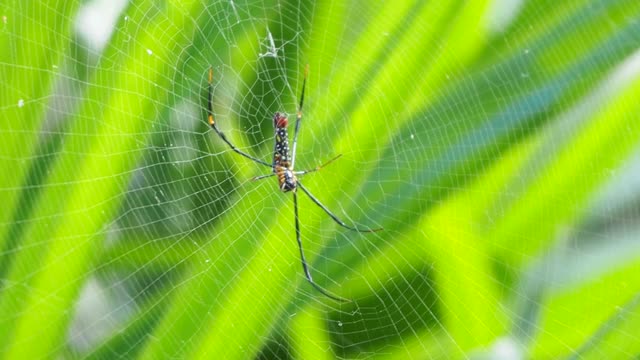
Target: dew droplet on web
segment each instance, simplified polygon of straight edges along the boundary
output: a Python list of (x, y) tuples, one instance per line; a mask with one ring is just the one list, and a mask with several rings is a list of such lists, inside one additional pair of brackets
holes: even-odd
[(343, 323), (340, 321), (338, 321), (338, 326), (341, 327), (343, 326)]
[(18, 107), (20, 107), (20, 108), (24, 106), (24, 101), (23, 99), (19, 99), (18, 103)]
[(151, 49), (147, 49), (146, 51), (148, 55), (152, 55), (153, 53)]

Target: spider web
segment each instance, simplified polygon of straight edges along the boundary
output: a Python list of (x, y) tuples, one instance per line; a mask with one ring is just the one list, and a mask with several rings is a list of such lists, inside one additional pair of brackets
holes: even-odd
[[(634, 331), (640, 324), (639, 177), (638, 75), (640, 71), (640, 5), (633, 1), (570, 1), (384, 2), (171, 1), (155, 2), (90, 0), (25, 4), (17, 0), (0, 4), (0, 130), (5, 139), (0, 146), (0, 195), (4, 205), (0, 220), (0, 355), (7, 358), (430, 358), (630, 358), (640, 353), (640, 340)], [(207, 125), (207, 74), (213, 68), (213, 110), (217, 125), (239, 149), (270, 163), (274, 144), (272, 114), (285, 111), (294, 124), (306, 64), (310, 66), (295, 164), (297, 170), (311, 169), (340, 154), (342, 158), (300, 180), (326, 206), (349, 225), (385, 229), (375, 233), (356, 233), (340, 227), (300, 191), (298, 195), (302, 243), (315, 283), (352, 302), (343, 304), (327, 299), (305, 281), (296, 244), (292, 194), (280, 192), (275, 179), (251, 180), (272, 170), (234, 153)]]

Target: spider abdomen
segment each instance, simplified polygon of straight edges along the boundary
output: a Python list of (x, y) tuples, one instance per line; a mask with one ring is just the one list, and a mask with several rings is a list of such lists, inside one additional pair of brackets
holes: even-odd
[(297, 180), (291, 167), (289, 149), (288, 134), (287, 130), (288, 122), (287, 117), (283, 114), (278, 112), (274, 115), (275, 139), (273, 166), (273, 170), (278, 179), (280, 190), (284, 192), (288, 192), (294, 190), (297, 185)]
[(287, 129), (288, 123), (287, 117), (284, 114), (277, 112), (274, 116), (275, 137), (274, 148), (274, 153), (273, 166), (279, 165), (287, 168), (290, 160), (289, 148), (288, 133)]

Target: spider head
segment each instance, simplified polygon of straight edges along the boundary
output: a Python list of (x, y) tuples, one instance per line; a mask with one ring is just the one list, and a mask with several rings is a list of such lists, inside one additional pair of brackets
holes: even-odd
[(297, 179), (293, 171), (285, 167), (276, 164), (275, 170), (278, 180), (281, 191), (285, 193), (296, 189), (297, 185)]
[(277, 128), (286, 128), (288, 125), (288, 120), (284, 113), (276, 112), (273, 119), (274, 121), (274, 126)]

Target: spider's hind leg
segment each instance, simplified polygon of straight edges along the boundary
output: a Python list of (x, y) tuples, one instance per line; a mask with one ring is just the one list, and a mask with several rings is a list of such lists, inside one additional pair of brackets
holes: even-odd
[(256, 163), (269, 167), (273, 166), (264, 161), (246, 153), (241, 150), (235, 146), (217, 126), (216, 123), (213, 111), (213, 68), (211, 65), (208, 72), (208, 87), (207, 110), (207, 120), (210, 126), (217, 134), (231, 149), (233, 151), (242, 156), (251, 160)]
[(338, 154), (338, 155), (321, 165), (316, 167), (312, 169), (300, 171), (295, 171), (294, 174), (297, 175), (305, 175), (305, 174), (318, 171), (330, 164), (342, 156), (342, 154)]

